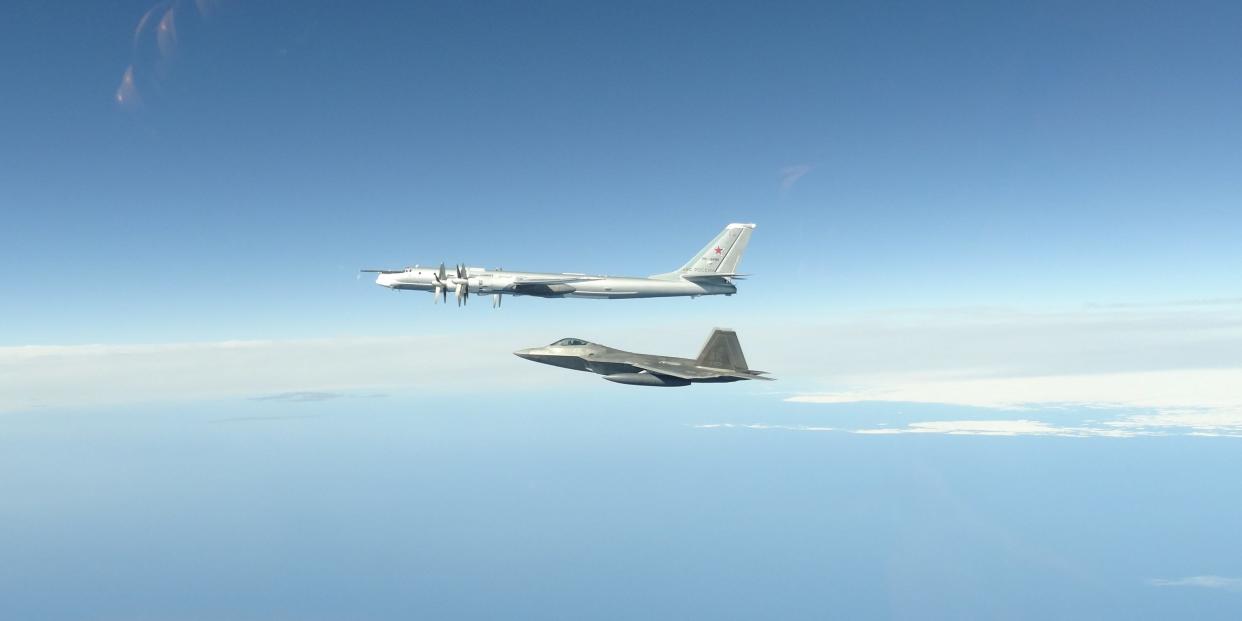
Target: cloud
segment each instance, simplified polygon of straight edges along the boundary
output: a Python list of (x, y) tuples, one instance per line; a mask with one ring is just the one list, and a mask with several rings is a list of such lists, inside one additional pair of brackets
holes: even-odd
[(782, 193), (786, 193), (791, 190), (795, 183), (812, 170), (815, 166), (808, 164), (801, 164), (783, 168), (779, 171), (780, 183), (780, 189)]
[(251, 400), (258, 401), (277, 401), (303, 403), (304, 402), (318, 402), (332, 400), (352, 396), (342, 393), (306, 391), (298, 391), (296, 392), (287, 392), (261, 396), (251, 398)]
[[(839, 316), (805, 327), (792, 321), (747, 332), (748, 357), (780, 361), (780, 365), (765, 365), (795, 389), (786, 402), (813, 404), (888, 402), (944, 404), (993, 410), (999, 428), (964, 426), (954, 419), (873, 433), (944, 433), (990, 435), (1008, 434), (1129, 437), (1154, 434), (1242, 435), (1242, 321), (1242, 306), (1226, 298), (1165, 304), (1157, 307), (1093, 308), (1038, 312), (992, 308), (888, 311), (859, 316)], [(1081, 410), (1081, 420), (1066, 425), (1061, 418), (1041, 415)], [(1058, 423), (1027, 424), (1054, 417)], [(755, 342), (764, 349), (751, 354)]]
[(731, 429), (735, 428), (742, 429), (767, 430), (808, 431), (837, 431), (832, 427), (796, 425), (768, 424), (757, 423), (747, 424), (721, 423), (713, 423), (709, 424), (698, 424), (690, 426), (696, 429)]
[(1124, 309), (1131, 308), (1163, 308), (1191, 306), (1211, 306), (1218, 305), (1225, 306), (1242, 304), (1242, 298), (1209, 298), (1189, 300), (1154, 302), (1122, 303), (1094, 303), (1088, 304), (1088, 308), (1119, 308)]
[(786, 402), (835, 404), (874, 401), (948, 404), (1006, 411), (1082, 409), (1098, 419), (1079, 426), (1055, 426), (1033, 420), (949, 421), (914, 423), (903, 429), (859, 430), (858, 433), (940, 433), (986, 435), (1046, 435), (1131, 437), (1141, 435), (1194, 432), (1198, 435), (1242, 435), (1242, 368), (1236, 369), (1208, 369), (1058, 376), (963, 379), (914, 375), (878, 377), (870, 381), (884, 384), (841, 392), (799, 394), (786, 398)]
[(284, 415), (262, 416), (247, 416), (223, 418), (212, 420), (213, 423), (229, 423), (252, 422), (262, 422), (281, 421), (296, 420), (312, 418), (321, 418), (323, 415), (315, 414), (302, 414), (298, 415)]
[(237, 341), (135, 345), (30, 346), (0, 347), (0, 412), (45, 407), (79, 407), (169, 401), (240, 398), (305, 402), (352, 395), (417, 391), (421, 394), (439, 394), (479, 388), (478, 378), (486, 378), (487, 390), (534, 389), (570, 379), (564, 374), (552, 373), (504, 353), (525, 345), (520, 334), (495, 333), (479, 339), (462, 339), (447, 335), (376, 338), (343, 338), (276, 341)]
[[(862, 315), (837, 314), (816, 320), (788, 317), (777, 324), (758, 322), (743, 335), (748, 359), (769, 361), (762, 366), (780, 377), (785, 402), (808, 404), (892, 403), (897, 404), (940, 404), (974, 409), (964, 415), (945, 416), (942, 408), (892, 408), (896, 420), (878, 415), (865, 422), (839, 420), (843, 407), (819, 410), (832, 418), (825, 423), (843, 433), (878, 434), (943, 434), (989, 436), (1134, 437), (1176, 435), (1203, 437), (1242, 437), (1242, 330), (1242, 306), (1227, 298), (1119, 308), (1111, 306), (1037, 312), (996, 308), (918, 309), (875, 311)], [(706, 421), (711, 424), (742, 426), (746, 421)], [(911, 412), (935, 412), (921, 420), (912, 420)]]
[[(1169, 433), (1227, 436), (1242, 435), (1242, 340), (1242, 305), (1214, 304), (1165, 308), (1089, 309), (1043, 312), (997, 309), (904, 310), (830, 315), (792, 310), (775, 323), (768, 311), (733, 316), (745, 326), (741, 336), (749, 360), (780, 378), (779, 382), (749, 389), (782, 389), (769, 397), (807, 404), (873, 401), (940, 403), (993, 409), (992, 418), (1002, 421), (1044, 421), (1048, 428), (1010, 427), (1012, 433), (1117, 436)], [(157, 344), (0, 347), (0, 411), (48, 407), (73, 407), (179, 400), (252, 398), (290, 393), (385, 394), (446, 394), (463, 390), (535, 390), (550, 386), (589, 386), (594, 377), (532, 365), (506, 354), (535, 342), (572, 333), (634, 351), (691, 353), (701, 344), (702, 322), (691, 318), (651, 324), (640, 318), (621, 318), (604, 326), (584, 316), (516, 331), (497, 328), (468, 339), (446, 333), (387, 337)], [(949, 420), (941, 427), (911, 427), (908, 433), (996, 433), (999, 429), (969, 429)], [(1062, 410), (1085, 409), (1093, 420), (1050, 422), (1039, 410)], [(862, 432), (833, 422), (826, 426)]]
[(868, 428), (851, 430), (853, 433), (877, 435), (886, 434), (928, 433), (953, 435), (1004, 436), (1016, 436), (1025, 435), (1071, 437), (1132, 437), (1140, 435), (1153, 435), (1153, 432), (1084, 426), (1060, 426), (1037, 420), (1016, 419), (1018, 420), (984, 420), (928, 421), (911, 423), (902, 428)]
[(1193, 576), (1176, 579), (1170, 579), (1154, 578), (1147, 581), (1149, 585), (1156, 587), (1193, 587), (1213, 589), (1237, 592), (1242, 592), (1242, 578), (1233, 578), (1211, 575), (1202, 575), (1200, 576)]
[[(867, 401), (889, 401), (935, 403), (1002, 409), (1021, 409), (1054, 405), (1103, 408), (1131, 407), (1167, 409), (1167, 420), (1196, 421), (1203, 424), (1234, 424), (1234, 417), (1219, 415), (1220, 410), (1242, 410), (1242, 368), (1227, 369), (1200, 369), (1038, 376), (962, 378), (931, 373), (908, 373), (852, 378), (856, 382), (868, 381), (874, 385), (838, 392), (810, 393), (791, 396), (785, 401), (805, 403), (843, 403)], [(1209, 409), (1216, 414), (1207, 414), (1202, 409)]]
[(859, 428), (753, 423), (749, 424), (733, 423), (713, 423), (693, 425), (695, 429), (727, 429), (778, 430), (812, 432), (827, 432), (832, 431), (865, 435), (932, 434), (984, 436), (1019, 436), (1104, 437), (1126, 438), (1147, 435), (1163, 435), (1156, 432), (1085, 426), (1060, 426), (1037, 420), (1018, 419), (1014, 420), (967, 420), (914, 422), (902, 427), (881, 427)]

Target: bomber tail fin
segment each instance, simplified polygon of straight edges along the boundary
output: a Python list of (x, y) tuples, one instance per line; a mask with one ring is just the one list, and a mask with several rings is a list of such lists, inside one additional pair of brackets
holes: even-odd
[(743, 254), (748, 244), (751, 234), (757, 225), (749, 223), (731, 223), (697, 254), (677, 271), (659, 275), (659, 277), (708, 276), (718, 275), (722, 277), (735, 276)]
[(713, 332), (697, 358), (696, 364), (717, 369), (738, 370), (745, 370), (749, 369), (735, 331), (716, 328)]

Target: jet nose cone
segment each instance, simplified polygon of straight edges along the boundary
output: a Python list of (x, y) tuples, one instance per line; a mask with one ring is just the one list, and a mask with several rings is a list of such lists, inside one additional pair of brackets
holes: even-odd
[(513, 352), (515, 356), (525, 359), (529, 360), (533, 358), (533, 348), (526, 348), (528, 349), (523, 349)]

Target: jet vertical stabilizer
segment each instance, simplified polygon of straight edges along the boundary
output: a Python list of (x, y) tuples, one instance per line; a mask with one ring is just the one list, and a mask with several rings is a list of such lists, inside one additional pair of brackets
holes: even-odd
[(736, 334), (733, 330), (715, 329), (704, 346), (696, 361), (696, 365), (714, 368), (732, 370), (747, 370), (748, 368)]

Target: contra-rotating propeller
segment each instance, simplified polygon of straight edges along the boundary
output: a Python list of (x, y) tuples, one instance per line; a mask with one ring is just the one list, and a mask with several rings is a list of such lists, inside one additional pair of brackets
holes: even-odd
[(468, 303), (469, 289), (468, 273), (464, 265), (458, 264), (456, 268), (457, 277), (453, 280), (456, 284), (456, 297), (458, 306)]
[(443, 300), (446, 304), (447, 288), (447, 283), (445, 282), (446, 272), (444, 263), (442, 262), (439, 267), (438, 272), (433, 272), (432, 276), (435, 283), (433, 302), (437, 304)]

